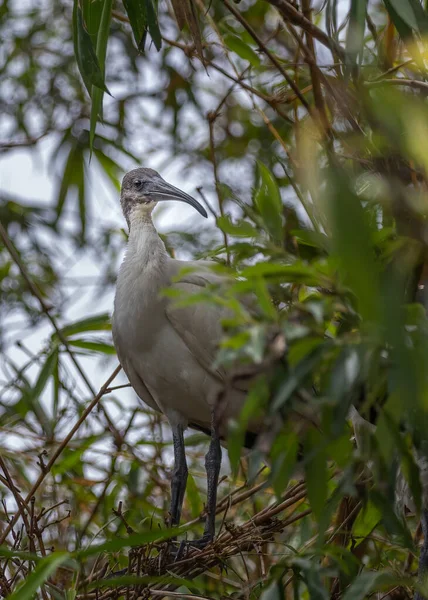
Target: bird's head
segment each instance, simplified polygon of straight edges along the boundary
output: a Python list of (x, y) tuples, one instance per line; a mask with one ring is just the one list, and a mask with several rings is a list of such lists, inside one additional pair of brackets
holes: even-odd
[(199, 202), (189, 195), (168, 183), (153, 169), (145, 168), (137, 168), (127, 173), (123, 178), (121, 190), (121, 204), (123, 212), (129, 227), (134, 216), (144, 216), (149, 217), (156, 204), (161, 201), (174, 200), (187, 203), (194, 207), (202, 216), (207, 217), (207, 213)]

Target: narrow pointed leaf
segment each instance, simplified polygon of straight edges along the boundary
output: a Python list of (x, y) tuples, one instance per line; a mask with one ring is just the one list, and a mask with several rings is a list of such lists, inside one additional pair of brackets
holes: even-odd
[[(111, 324), (110, 315), (107, 313), (103, 313), (98, 315), (97, 315), (80, 320), (74, 322), (67, 325), (61, 329), (62, 333), (67, 337), (76, 334), (90, 331), (109, 330), (111, 329)], [(57, 334), (53, 334), (53, 338), (54, 336)]]
[[(385, 5), (395, 25), (398, 29), (396, 22), (398, 17), (407, 27), (416, 32), (421, 33), (426, 33), (428, 29), (428, 17), (419, 0), (384, 0)], [(400, 25), (402, 27), (401, 22)]]
[(282, 215), (282, 203), (279, 189), (276, 181), (273, 175), (267, 167), (259, 161), (257, 163), (260, 179), (258, 188), (255, 195), (254, 202), (259, 212), (262, 217), (267, 229), (271, 236), (276, 242), (280, 242), (283, 236)]
[(103, 90), (108, 91), (105, 84), (103, 70), (100, 65), (99, 59), (94, 49), (91, 37), (84, 22), (82, 10), (78, 0), (74, 1), (74, 32), (75, 54), (78, 66), (84, 82), (89, 92), (91, 85)]
[(224, 41), (227, 47), (234, 52), (243, 59), (248, 61), (253, 67), (259, 67), (261, 62), (259, 57), (257, 53), (247, 44), (239, 37), (233, 34), (229, 34), (224, 36)]
[(70, 554), (66, 552), (54, 552), (54, 553), (40, 560), (36, 567), (25, 579), (24, 584), (16, 589), (8, 598), (10, 600), (32, 600), (38, 589), (54, 574), (58, 567), (70, 558)]
[[(107, 44), (109, 35), (111, 19), (111, 15), (113, 0), (105, 0), (101, 17), (99, 30), (97, 38), (96, 53), (103, 79), (104, 81), (105, 69), (105, 61), (107, 49)], [(108, 92), (107, 88), (93, 88), (92, 92), (92, 102), (90, 120), (90, 130), (89, 143), (91, 151), (92, 152), (97, 119), (102, 117), (103, 90)]]
[(134, 37), (137, 47), (140, 52), (144, 52), (144, 48), (148, 23), (146, 5), (145, 1), (137, 0), (123, 0), (124, 7), (128, 16)]
[(306, 459), (305, 466), (306, 483), (307, 487), (309, 502), (316, 518), (319, 522), (327, 500), (328, 482), (327, 459), (326, 453), (323, 447), (323, 441), (321, 433), (314, 429), (307, 432), (305, 443), (305, 455)]
[(90, 351), (92, 353), (97, 352), (109, 355), (114, 355), (116, 352), (114, 346), (101, 341), (84, 340), (80, 339), (78, 340), (70, 340), (69, 345), (74, 347), (79, 348)]
[(153, 0), (146, 0), (147, 18), (148, 30), (155, 46), (158, 51), (161, 49), (162, 43), (162, 39), (159, 27), (158, 22), (155, 4)]
[(364, 36), (367, 5), (367, 0), (352, 0), (351, 5), (349, 22), (346, 43), (346, 51), (349, 63), (354, 66), (359, 62), (361, 62), (362, 58), (364, 43)]

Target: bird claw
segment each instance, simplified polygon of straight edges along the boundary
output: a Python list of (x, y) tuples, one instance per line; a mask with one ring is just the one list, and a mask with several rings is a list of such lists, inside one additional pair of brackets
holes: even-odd
[[(169, 543), (166, 549), (168, 556), (172, 558), (174, 563), (186, 558), (190, 550), (194, 549), (203, 550), (212, 540), (211, 536), (205, 536), (205, 534), (202, 538), (194, 540), (189, 541), (187, 540), (183, 540), (179, 543), (178, 548)], [(174, 541), (175, 544), (178, 543)]]

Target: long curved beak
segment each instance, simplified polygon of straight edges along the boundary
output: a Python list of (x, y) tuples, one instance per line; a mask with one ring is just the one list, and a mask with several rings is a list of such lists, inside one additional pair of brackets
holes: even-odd
[(172, 200), (185, 202), (195, 208), (200, 214), (206, 218), (208, 217), (207, 213), (203, 206), (194, 198), (163, 180), (160, 180), (153, 183), (149, 193), (147, 193), (155, 202)]

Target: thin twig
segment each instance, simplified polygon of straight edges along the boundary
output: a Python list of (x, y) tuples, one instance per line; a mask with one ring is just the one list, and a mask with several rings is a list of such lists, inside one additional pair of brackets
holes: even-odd
[(367, 81), (362, 84), (366, 87), (380, 87), (385, 85), (400, 86), (406, 86), (417, 89), (421, 89), (428, 92), (428, 83), (422, 81), (409, 79), (399, 78), (394, 79), (383, 79), (376, 81)]
[(322, 44), (331, 50), (332, 54), (336, 54), (343, 62), (345, 59), (345, 53), (343, 49), (334, 39), (329, 36), (322, 30), (316, 26), (310, 21), (287, 0), (266, 0), (272, 5), (276, 7), (285, 19), (309, 33)]
[[(50, 470), (60, 455), (74, 435), (105, 393), (105, 391), (121, 370), (121, 366), (119, 364), (103, 385), (85, 410), (58, 447), (46, 465), (46, 471), (41, 473), (24, 500), (27, 505), (31, 498), (36, 492)], [(4, 531), (0, 539), (0, 545), (4, 543), (11, 530), (18, 520), (21, 514), (22, 508), (18, 506), (18, 510)]]
[(269, 50), (253, 29), (234, 6), (227, 0), (223, 0), (224, 4), (247, 31), (255, 41), (261, 50), (269, 59), (293, 90), (293, 91), (311, 115), (312, 111), (311, 107), (293, 80), (282, 66), (278, 60)]

